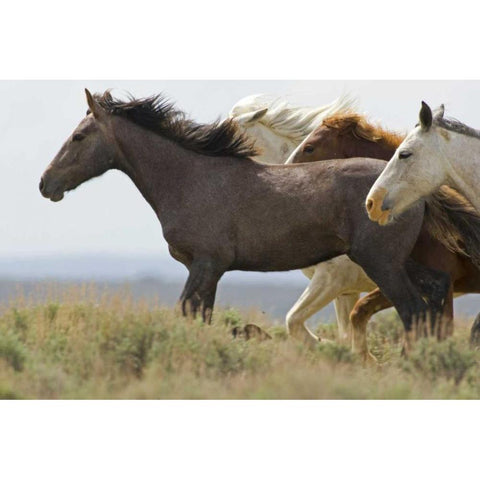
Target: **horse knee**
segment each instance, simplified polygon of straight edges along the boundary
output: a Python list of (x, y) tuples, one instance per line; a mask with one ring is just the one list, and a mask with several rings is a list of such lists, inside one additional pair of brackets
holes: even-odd
[(303, 327), (304, 321), (304, 319), (302, 315), (296, 310), (291, 310), (287, 313), (286, 318), (286, 324), (287, 332), (290, 333)]
[(350, 321), (353, 327), (353, 328), (357, 328), (361, 327), (367, 323), (371, 315), (371, 310), (368, 303), (361, 301), (355, 305), (350, 314)]

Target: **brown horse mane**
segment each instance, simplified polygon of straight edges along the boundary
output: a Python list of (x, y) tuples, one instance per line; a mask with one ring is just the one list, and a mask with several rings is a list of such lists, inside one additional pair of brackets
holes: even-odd
[(94, 98), (98, 103), (108, 114), (120, 116), (129, 120), (136, 124), (176, 142), (188, 149), (198, 153), (210, 156), (228, 156), (247, 159), (258, 154), (253, 142), (244, 135), (233, 120), (217, 121), (211, 124), (199, 124), (185, 117), (185, 113), (175, 108), (173, 104), (161, 94), (155, 95), (145, 98), (137, 99), (130, 95), (128, 101), (123, 101), (112, 96), (109, 89), (102, 94), (95, 94)]
[[(425, 226), (430, 234), (444, 245), (450, 251), (470, 257), (475, 265), (480, 268), (480, 215), (468, 200), (456, 190), (447, 186), (442, 186), (439, 190), (426, 199)], [(381, 144), (388, 148), (397, 149), (406, 135), (396, 132), (389, 131), (378, 125), (370, 123), (365, 116), (357, 113), (348, 112), (336, 114), (324, 119), (323, 124), (329, 128), (339, 130), (340, 134), (350, 134), (358, 138)]]
[(396, 149), (403, 140), (406, 135), (400, 133), (387, 130), (380, 126), (370, 123), (365, 116), (355, 112), (347, 112), (345, 113), (338, 113), (330, 116), (323, 120), (323, 125), (329, 128), (338, 130), (340, 134), (345, 134), (350, 133), (356, 137), (364, 139), (371, 142), (383, 144), (386, 148), (392, 148)]

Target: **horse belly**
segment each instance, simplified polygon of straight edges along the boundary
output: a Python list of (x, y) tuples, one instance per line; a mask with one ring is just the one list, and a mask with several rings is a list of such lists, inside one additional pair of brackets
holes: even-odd
[(337, 236), (318, 235), (314, 236), (294, 235), (281, 238), (277, 235), (270, 236), (266, 235), (250, 240), (247, 245), (237, 248), (237, 255), (232, 269), (245, 270), (272, 271), (285, 271), (305, 268), (333, 258), (346, 252), (346, 246)]

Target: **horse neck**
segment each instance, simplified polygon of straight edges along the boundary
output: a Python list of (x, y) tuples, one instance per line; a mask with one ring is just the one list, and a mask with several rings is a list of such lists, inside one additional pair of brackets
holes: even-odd
[(186, 180), (191, 169), (194, 153), (186, 150), (172, 141), (119, 117), (113, 122), (114, 134), (122, 154), (117, 163), (116, 167), (130, 177), (140, 192), (157, 214), (168, 210), (172, 203), (176, 202), (183, 189)]
[[(298, 145), (298, 142), (291, 138), (283, 136), (279, 133), (269, 127), (263, 126), (265, 130), (261, 133), (254, 134), (252, 131), (246, 130), (247, 135), (254, 139), (256, 144), (260, 150), (260, 154), (254, 158), (262, 163), (271, 164), (281, 164), (285, 162)], [(270, 146), (274, 143), (275, 147)]]
[(448, 131), (449, 140), (443, 141), (444, 158), (446, 159), (446, 166), (445, 167), (448, 184), (456, 189), (464, 195), (475, 207), (478, 212), (480, 212), (480, 199), (478, 196), (478, 185), (480, 182), (480, 139)]
[(395, 148), (387, 145), (382, 141), (374, 142), (367, 140), (363, 139), (359, 140), (355, 139), (352, 148), (352, 153), (348, 156), (353, 157), (359, 156), (362, 157), (367, 157), (379, 159), (389, 161), (395, 152)]

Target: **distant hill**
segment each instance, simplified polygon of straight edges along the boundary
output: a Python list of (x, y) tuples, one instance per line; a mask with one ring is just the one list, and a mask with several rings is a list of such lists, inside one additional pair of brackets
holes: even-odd
[[(0, 302), (4, 303), (13, 300), (21, 291), (27, 297), (37, 301), (44, 301), (48, 298), (60, 298), (64, 291), (74, 285), (95, 282), (98, 291), (106, 290), (113, 293), (128, 291), (134, 298), (169, 305), (174, 305), (180, 294), (187, 277), (187, 269), (173, 259), (160, 256), (147, 255), (129, 256), (97, 254), (85, 254), (83, 255), (68, 255), (7, 258), (0, 258)], [(225, 306), (231, 306), (243, 309), (255, 308), (265, 312), (270, 317), (279, 322), (283, 322), (286, 314), (308, 284), (307, 278), (299, 271), (289, 272), (257, 273), (253, 272), (228, 272), (222, 279), (218, 287), (217, 304)], [(480, 310), (480, 295), (468, 295), (454, 301), (456, 315), (467, 316), (475, 316)], [(334, 318), (333, 305), (329, 305), (321, 314), (316, 316), (317, 320), (330, 320)]]
[[(109, 255), (101, 253), (95, 254), (68, 255), (62, 254), (54, 255), (32, 256), (0, 257), (0, 278), (28, 280), (48, 279), (109, 281), (128, 280), (150, 277), (168, 282), (177, 281), (186, 281), (187, 271), (184, 266), (170, 257), (140, 254), (136, 255)], [(292, 271), (290, 272), (273, 272), (269, 273), (249, 272), (227, 272), (221, 282), (275, 284), (284, 283), (288, 284), (305, 285), (306, 279), (300, 271)]]

